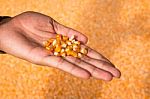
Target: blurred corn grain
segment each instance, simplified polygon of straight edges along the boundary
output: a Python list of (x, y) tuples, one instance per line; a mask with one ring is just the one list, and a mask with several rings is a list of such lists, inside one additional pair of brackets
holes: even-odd
[(0, 55), (0, 99), (149, 99), (150, 95), (150, 50), (149, 52), (150, 46), (150, 4), (149, 0), (29, 0), (0, 0), (0, 7), (1, 5), (0, 14), (1, 16), (6, 15), (14, 16), (25, 11), (31, 10), (40, 12), (48, 15), (52, 17), (59, 22), (63, 24), (78, 30), (88, 36), (89, 40), (88, 45), (93, 48), (100, 52), (107, 57), (120, 69), (122, 73), (122, 77), (119, 79), (115, 79), (109, 83), (99, 80), (94, 79), (84, 80), (74, 77), (69, 74), (63, 72), (53, 68), (40, 66), (32, 64), (23, 60), (16, 58), (10, 55)]

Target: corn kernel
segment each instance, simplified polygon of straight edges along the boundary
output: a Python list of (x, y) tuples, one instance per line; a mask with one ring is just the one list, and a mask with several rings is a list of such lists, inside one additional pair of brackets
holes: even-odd
[(68, 40), (67, 42), (66, 40), (67, 45), (71, 45), (72, 43)]
[(67, 44), (62, 44), (61, 46), (64, 48), (68, 47), (67, 46)]
[(61, 47), (66, 48), (67, 46), (67, 44), (63, 41), (61, 41)]
[(69, 55), (72, 56), (77, 57), (77, 53), (71, 50), (70, 49), (67, 53), (68, 57)]
[(45, 48), (50, 51), (53, 51), (54, 49), (52, 45), (48, 46), (45, 47)]
[(73, 49), (73, 46), (72, 45), (68, 45), (67, 48), (71, 50)]
[(76, 44), (72, 44), (73, 48), (78, 48), (78, 46)]
[(66, 52), (66, 53), (68, 56), (72, 54), (72, 52), (73, 51), (69, 50), (67, 51)]
[(67, 41), (69, 38), (67, 36), (63, 36), (63, 41)]
[(63, 57), (66, 57), (66, 53), (64, 52), (59, 54)]
[(52, 38), (47, 41), (50, 43), (51, 43), (56, 39)]
[(73, 51), (71, 51), (71, 55), (75, 57), (79, 56), (78, 55), (77, 52)]
[(51, 48), (46, 46), (46, 49), (49, 50), (51, 50), (49, 49)]
[(61, 50), (61, 46), (60, 45), (56, 45), (55, 52), (60, 52)]
[(76, 44), (80, 45), (80, 42), (79, 41), (75, 41), (74, 44)]
[(57, 40), (61, 40), (62, 38), (63, 37), (59, 34), (57, 34), (56, 37)]
[(80, 52), (80, 49), (79, 48), (75, 48), (74, 50), (73, 48), (73, 51), (78, 52)]
[(78, 54), (78, 58), (82, 58), (83, 57), (82, 53), (79, 52)]
[(43, 43), (44, 47), (48, 42), (49, 41), (44, 41)]
[(59, 53), (58, 52), (54, 52), (55, 57), (56, 56), (59, 56)]
[(69, 39), (70, 41), (74, 40), (75, 36), (73, 34)]
[(56, 46), (57, 42), (55, 39), (52, 43), (53, 46)]
[(70, 49), (68, 48), (66, 48), (65, 51), (66, 52), (70, 51)]
[(88, 52), (86, 48), (81, 48), (80, 52), (83, 54), (87, 54)]
[(74, 39), (70, 42), (74, 43), (75, 41), (75, 39)]
[(44, 41), (43, 44), (45, 47), (50, 45), (51, 43), (47, 41)]
[(61, 44), (66, 44), (66, 42), (62, 40), (61, 41), (60, 40)]
[(62, 53), (65, 52), (65, 49), (62, 48), (60, 52)]
[(79, 52), (80, 51), (80, 47), (78, 45), (74, 44), (73, 45), (73, 51)]
[(84, 52), (84, 56), (85, 55), (88, 53), (88, 49), (86, 48)]

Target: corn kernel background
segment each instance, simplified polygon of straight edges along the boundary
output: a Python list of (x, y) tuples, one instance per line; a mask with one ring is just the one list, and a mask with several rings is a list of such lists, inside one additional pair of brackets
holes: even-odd
[(0, 16), (7, 15), (12, 16), (16, 15), (25, 11), (36, 11), (48, 15), (52, 17), (59, 22), (65, 25), (73, 28), (83, 33), (88, 36), (89, 40), (88, 45), (104, 55), (109, 59), (120, 69), (122, 73), (122, 77), (119, 79), (114, 79), (110, 82), (106, 82), (98, 80), (92, 78), (88, 80), (84, 80), (75, 77), (69, 74), (50, 67), (39, 66), (9, 55), (0, 55), (0, 99), (150, 99), (150, 0), (0, 0)]

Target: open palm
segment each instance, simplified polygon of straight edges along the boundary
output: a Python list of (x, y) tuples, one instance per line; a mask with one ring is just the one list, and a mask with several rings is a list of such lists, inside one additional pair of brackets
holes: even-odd
[[(7, 53), (26, 60), (36, 64), (48, 66), (52, 66), (70, 73), (78, 77), (84, 78), (88, 79), (91, 75), (92, 76), (98, 79), (101, 79), (109, 81), (110, 80), (114, 77), (120, 77), (120, 71), (108, 60), (100, 54), (92, 49), (84, 45), (87, 41), (87, 37), (77, 31), (62, 25), (57, 22), (48, 16), (35, 12), (25, 12), (21, 14), (14, 17), (7, 22), (1, 25), (0, 28), (1, 33), (0, 34), (0, 48)], [(77, 36), (77, 40), (81, 41), (83, 45), (81, 46), (86, 47), (87, 47), (89, 51), (87, 55), (80, 59), (72, 57), (73, 56), (67, 56), (65, 59), (57, 56), (53, 56), (53, 54), (47, 51), (43, 46), (43, 41), (45, 41), (50, 38), (54, 38), (56, 35), (56, 33), (64, 35), (71, 37), (72, 35), (76, 35)]]

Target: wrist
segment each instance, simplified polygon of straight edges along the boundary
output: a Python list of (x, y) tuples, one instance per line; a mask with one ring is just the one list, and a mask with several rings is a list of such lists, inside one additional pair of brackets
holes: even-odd
[[(0, 27), (3, 24), (9, 21), (12, 18), (8, 16), (0, 16)], [(1, 42), (0, 42), (0, 54), (4, 54), (5, 52), (1, 50), (2, 48), (1, 48)], [(0, 28), (0, 33), (2, 32)], [(1, 39), (1, 36), (0, 36), (0, 39)], [(1, 40), (0, 41), (1, 41)]]

